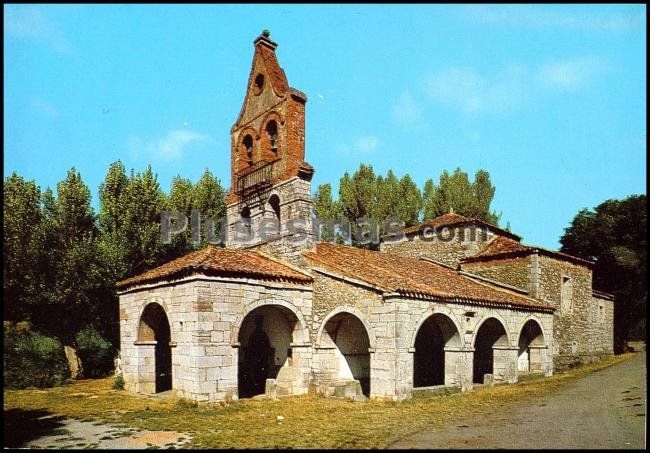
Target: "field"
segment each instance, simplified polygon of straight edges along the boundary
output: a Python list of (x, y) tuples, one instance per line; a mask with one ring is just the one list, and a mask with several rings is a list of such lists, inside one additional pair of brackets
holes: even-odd
[(183, 447), (205, 448), (382, 448), (408, 435), (432, 427), (447, 425), (468, 416), (487, 416), (506, 410), (513, 405), (526, 404), (526, 400), (551, 392), (592, 372), (629, 359), (634, 354), (624, 354), (595, 363), (581, 366), (549, 378), (536, 377), (516, 384), (477, 389), (471, 392), (396, 402), (375, 400), (367, 402), (353, 402), (310, 395), (284, 398), (277, 400), (257, 399), (207, 405), (197, 405), (182, 399), (168, 397), (135, 395), (119, 390), (112, 390), (112, 378), (78, 381), (68, 386), (46, 389), (4, 390), (5, 436), (32, 438), (45, 430), (37, 418), (50, 414), (75, 419), (139, 429), (163, 431), (174, 431), (188, 435), (188, 441)]

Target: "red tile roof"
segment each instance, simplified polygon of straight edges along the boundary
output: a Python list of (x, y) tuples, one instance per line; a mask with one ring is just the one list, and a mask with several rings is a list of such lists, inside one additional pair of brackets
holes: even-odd
[[(406, 228), (403, 231), (406, 236), (416, 234), (422, 231), (426, 228), (441, 229), (439, 228), (466, 225), (480, 225), (496, 233), (518, 241), (522, 238), (515, 234), (488, 223), (481, 220), (467, 217), (454, 213), (447, 213), (432, 219), (431, 219), (414, 226)], [(396, 233), (389, 233), (383, 237), (393, 236)]]
[(468, 262), (489, 261), (516, 256), (523, 256), (535, 253), (538, 253), (566, 261), (570, 261), (582, 265), (591, 267), (595, 264), (591, 261), (585, 260), (581, 258), (555, 251), (549, 250), (539, 247), (526, 245), (501, 236), (496, 236), (487, 244), (485, 248), (478, 253), (469, 257), (463, 259), (462, 262)]
[(478, 282), (470, 278), (460, 275), (458, 271), (427, 261), (384, 253), (376, 252), (329, 243), (318, 243), (314, 252), (303, 252), (314, 267), (322, 267), (326, 270), (359, 280), (379, 288), (382, 292), (393, 292), (420, 297), (438, 298), (454, 302), (467, 302), (550, 310), (554, 310), (550, 305), (508, 290), (498, 288), (490, 284)]
[(228, 249), (209, 245), (202, 249), (190, 253), (137, 276), (118, 282), (117, 287), (122, 290), (135, 286), (165, 280), (175, 280), (186, 276), (198, 274), (213, 276), (236, 277), (248, 277), (266, 280), (286, 281), (293, 283), (310, 283), (313, 279), (308, 274), (291, 267), (258, 252), (251, 251)]

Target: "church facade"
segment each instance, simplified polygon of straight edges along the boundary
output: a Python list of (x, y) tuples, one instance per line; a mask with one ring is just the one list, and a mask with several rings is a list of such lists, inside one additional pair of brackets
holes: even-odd
[(243, 106), (231, 131), (231, 186), (226, 197), (227, 217), (225, 248), (211, 245), (118, 284), (122, 371), (127, 391), (151, 393), (173, 390), (178, 396), (197, 401), (217, 401), (265, 395), (269, 396), (298, 395), (311, 392), (360, 400), (367, 398), (404, 399), (420, 391), (443, 389), (471, 390), (475, 386), (515, 382), (524, 374), (552, 375), (552, 371), (613, 353), (613, 297), (592, 289), (592, 263), (572, 256), (523, 244), (517, 235), (481, 221), (450, 213), (382, 238), (379, 252), (321, 241), (312, 215), (311, 180), (314, 170), (305, 160), (305, 94), (291, 87), (276, 57), (276, 46), (266, 31), (254, 41), (254, 55)]

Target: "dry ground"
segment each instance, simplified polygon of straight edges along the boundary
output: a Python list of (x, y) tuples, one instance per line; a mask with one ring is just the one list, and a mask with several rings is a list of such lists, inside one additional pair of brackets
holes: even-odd
[[(632, 358), (635, 354), (624, 354), (547, 378), (538, 378), (512, 385), (483, 388), (470, 392), (424, 399), (414, 399), (398, 402), (373, 400), (363, 403), (344, 401), (310, 395), (272, 400), (243, 400), (200, 407), (178, 398), (136, 395), (111, 389), (112, 378), (78, 381), (69, 386), (40, 390), (4, 390), (4, 446), (23, 446), (63, 429), (61, 420), (67, 418), (107, 425), (106, 429), (113, 432), (113, 437), (130, 437), (141, 435), (133, 430), (170, 431), (180, 434), (181, 442), (162, 445), (155, 443), (146, 446), (212, 448), (383, 448), (399, 440), (424, 430), (445, 426), (468, 417), (488, 417), (555, 391), (593, 372)], [(57, 432), (74, 438), (76, 434)], [(90, 447), (99, 446), (99, 438)]]

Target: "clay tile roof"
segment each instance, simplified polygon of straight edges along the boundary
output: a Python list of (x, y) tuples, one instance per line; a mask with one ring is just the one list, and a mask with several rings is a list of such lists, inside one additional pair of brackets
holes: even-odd
[(534, 253), (538, 253), (562, 260), (572, 262), (593, 268), (594, 262), (560, 252), (550, 250), (535, 246), (531, 246), (500, 236), (496, 236), (478, 253), (462, 260), (464, 262), (488, 261), (516, 256), (528, 255)]
[(499, 288), (489, 284), (478, 282), (462, 275), (457, 271), (434, 263), (418, 259), (403, 257), (386, 253), (376, 252), (330, 243), (318, 243), (315, 251), (303, 253), (315, 268), (321, 267), (326, 270), (365, 282), (378, 288), (383, 292), (395, 292), (410, 296), (429, 298), (437, 298), (456, 302), (514, 306), (537, 309), (554, 310), (550, 305), (511, 291)]
[(258, 252), (228, 249), (209, 245), (203, 249), (190, 253), (137, 276), (118, 282), (117, 287), (122, 290), (135, 286), (162, 280), (172, 280), (195, 274), (230, 277), (250, 277), (265, 280), (287, 281), (293, 283), (309, 283), (313, 280), (309, 275)]
[(518, 242), (500, 236), (496, 236), (489, 242), (485, 248), (478, 253), (472, 256), (472, 258), (477, 257), (488, 257), (497, 256), (503, 254), (512, 254), (524, 252), (525, 253), (530, 252), (532, 248)]
[(415, 234), (427, 228), (440, 229), (438, 228), (473, 224), (483, 226), (503, 236), (519, 241), (521, 237), (515, 234), (488, 223), (481, 220), (467, 217), (454, 213), (447, 213), (432, 219), (431, 219), (403, 230), (404, 234), (408, 235)]

